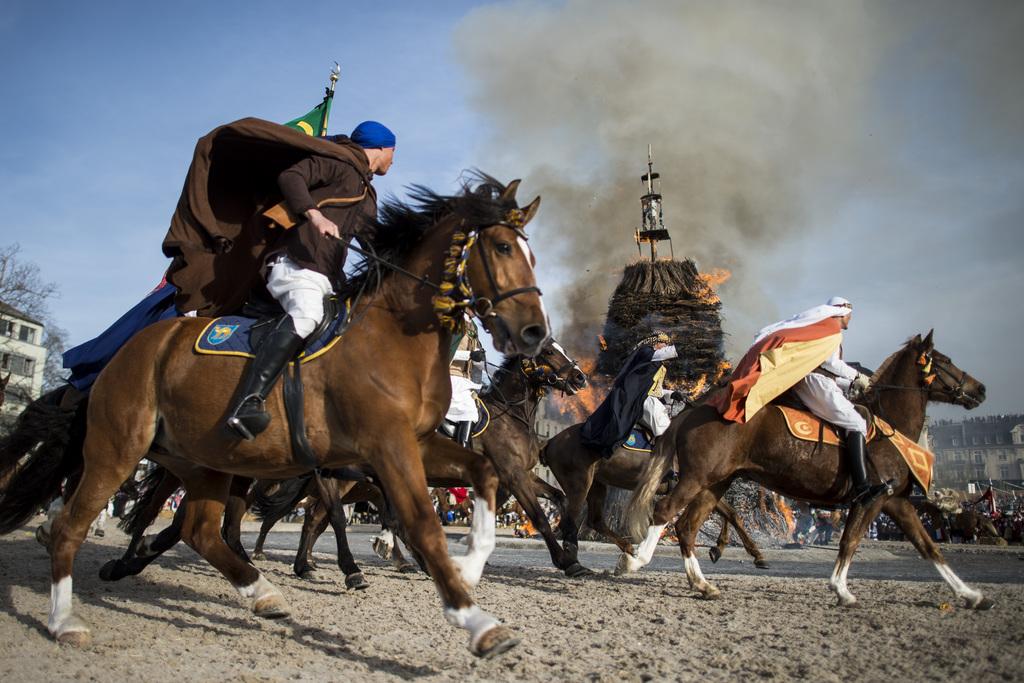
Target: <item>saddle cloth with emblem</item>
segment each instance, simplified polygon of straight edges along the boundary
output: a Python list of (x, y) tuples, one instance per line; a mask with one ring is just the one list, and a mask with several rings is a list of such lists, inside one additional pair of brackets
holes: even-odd
[[(238, 316), (223, 316), (212, 320), (197, 337), (193, 349), (200, 354), (237, 356), (251, 358), (255, 356), (252, 341), (254, 327), (260, 320), (253, 318)], [(300, 362), (306, 363), (322, 355), (336, 343), (344, 330), (348, 315), (348, 301), (345, 310), (342, 314), (335, 317), (318, 337), (307, 345), (299, 358)]]
[(634, 426), (625, 442), (622, 443), (621, 447), (629, 451), (644, 452), (648, 453), (652, 452), (652, 440), (646, 431), (638, 426)]
[[(892, 427), (883, 419), (875, 415), (869, 428), (866, 441), (871, 442), (880, 435), (889, 439), (904, 459), (915, 479), (925, 492), (929, 491), (935, 455)], [(787, 406), (774, 405), (782, 414), (791, 434), (798, 439), (807, 441), (823, 443), (827, 445), (840, 446), (842, 442), (834, 427), (807, 412), (798, 410)]]

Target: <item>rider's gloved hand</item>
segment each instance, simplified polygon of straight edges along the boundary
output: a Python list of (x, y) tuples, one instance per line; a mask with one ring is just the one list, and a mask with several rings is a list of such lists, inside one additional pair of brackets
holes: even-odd
[(670, 398), (674, 401), (685, 401), (686, 397), (680, 390), (675, 390), (670, 394)]
[(475, 349), (470, 354), (470, 360), (476, 362), (480, 362), (484, 361), (486, 357), (484, 349)]
[(870, 387), (870, 377), (860, 372), (857, 377), (852, 381), (851, 386), (858, 395), (863, 394)]

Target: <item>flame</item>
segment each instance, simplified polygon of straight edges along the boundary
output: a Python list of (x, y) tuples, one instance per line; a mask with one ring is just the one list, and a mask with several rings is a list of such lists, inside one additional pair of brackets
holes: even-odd
[(786, 521), (787, 529), (787, 536), (791, 534), (795, 529), (795, 520), (791, 509), (782, 496), (775, 495), (775, 502), (777, 507), (783, 515)]
[(597, 337), (600, 348), (602, 351), (607, 350), (608, 347), (607, 342), (603, 335), (598, 334)]
[(701, 302), (710, 305), (715, 305), (721, 302), (720, 298), (716, 292), (716, 288), (731, 277), (731, 272), (726, 269), (716, 268), (707, 273), (698, 273), (698, 277), (701, 281), (703, 285), (702, 291), (696, 293), (696, 299)]
[(568, 416), (576, 422), (580, 422), (588, 418), (601, 403), (607, 394), (610, 387), (606, 384), (610, 379), (595, 376), (593, 372), (596, 366), (597, 357), (592, 358), (577, 358), (578, 365), (583, 372), (587, 374), (589, 379), (586, 387), (572, 396), (566, 396), (559, 394), (553, 395), (553, 407), (564, 416)]
[(701, 374), (699, 378), (689, 390), (688, 395), (691, 400), (695, 400), (701, 396), (704, 393), (707, 382), (707, 374)]

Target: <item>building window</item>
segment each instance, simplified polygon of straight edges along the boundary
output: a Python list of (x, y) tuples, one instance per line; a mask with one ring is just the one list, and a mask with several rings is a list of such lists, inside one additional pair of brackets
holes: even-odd
[(1000, 474), (1000, 478), (1005, 480), (1010, 478), (1010, 467), (1007, 465), (1002, 465), (999, 469)]
[(952, 444), (952, 446), (958, 446), (959, 444), (959, 440), (956, 438), (952, 438), (951, 442)]
[(977, 436), (973, 436), (972, 435), (971, 440), (972, 445), (977, 445), (978, 443), (978, 438)]
[(997, 434), (999, 435), (996, 435), (996, 443), (998, 444), (1002, 444), (1003, 442), (1003, 437), (1001, 434)]
[(21, 325), (19, 334), (18, 338), (22, 341), (29, 343), (35, 343), (35, 331), (34, 329), (24, 325)]
[(984, 456), (982, 452), (980, 451), (975, 451), (974, 454), (974, 462), (977, 463), (984, 463)]
[(1008, 455), (1004, 452), (1001, 452), (999, 456), (999, 460), (1001, 461), (1005, 461), (1008, 459)]
[(0, 335), (10, 336), (14, 336), (14, 329), (15, 325), (12, 321), (4, 320), (0, 320)]
[(0, 368), (7, 370), (16, 375), (20, 375), (29, 377), (33, 374), (34, 368), (34, 360), (29, 358), (11, 354), (4, 354), (0, 362)]

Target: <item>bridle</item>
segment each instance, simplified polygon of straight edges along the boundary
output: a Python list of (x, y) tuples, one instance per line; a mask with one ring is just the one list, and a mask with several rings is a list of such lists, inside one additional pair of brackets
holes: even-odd
[(939, 389), (950, 398), (951, 402), (976, 400), (964, 391), (968, 375), (963, 369), (959, 378), (943, 363), (936, 363), (934, 357), (933, 350), (921, 352), (916, 361), (922, 375), (923, 386), (910, 386), (887, 384), (872, 384), (871, 388), (879, 391), (888, 390), (907, 390), (923, 392), (930, 392), (934, 390), (933, 384), (937, 378), (941, 378)]
[(424, 275), (417, 275), (377, 255), (372, 249), (364, 249), (349, 243), (348, 248), (381, 266), (410, 279), (437, 292), (432, 299), (435, 314), (444, 328), (450, 332), (465, 332), (464, 311), (470, 312), (480, 319), (485, 328), (490, 331), (489, 321), (498, 317), (493, 309), (502, 301), (523, 294), (535, 292), (540, 296), (542, 292), (538, 286), (528, 286), (502, 291), (498, 285), (486, 251), (481, 253), (481, 259), (489, 285), (494, 295), (490, 298), (476, 296), (469, 282), (466, 271), (471, 249), (483, 231), (499, 226), (511, 228), (520, 239), (528, 242), (528, 237), (523, 229), (525, 222), (525, 212), (517, 207), (506, 212), (504, 220), (465, 230), (466, 219), (462, 219), (458, 228), (454, 233), (444, 262), (441, 282), (435, 284)]

